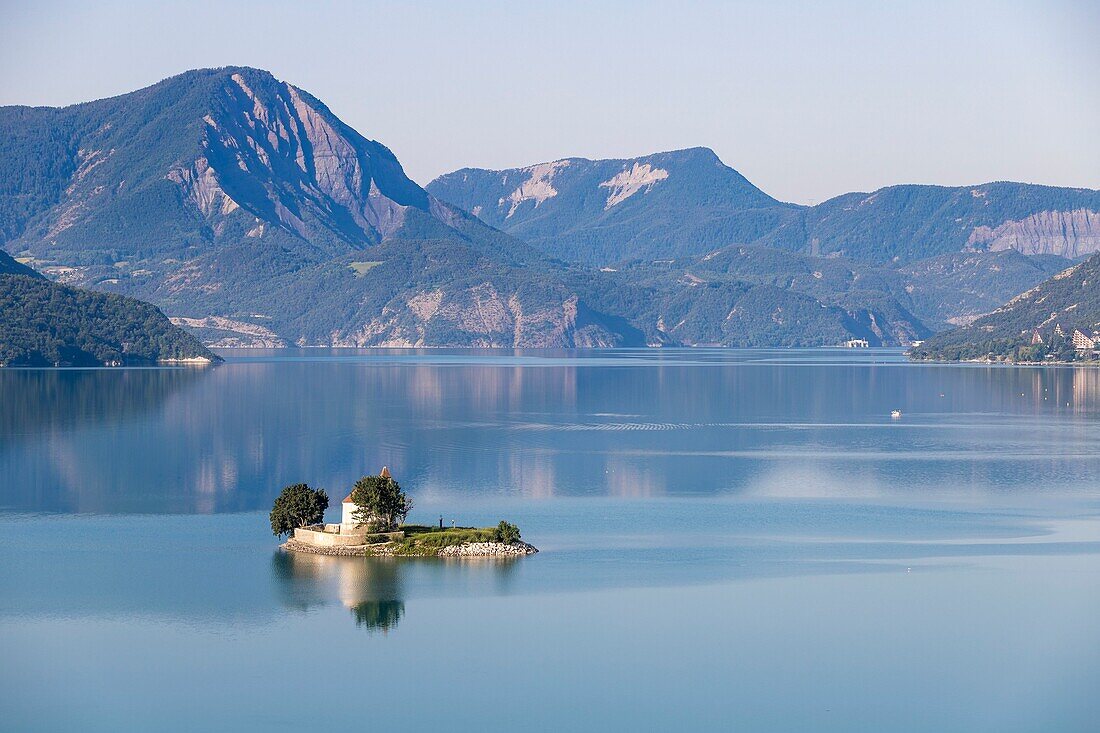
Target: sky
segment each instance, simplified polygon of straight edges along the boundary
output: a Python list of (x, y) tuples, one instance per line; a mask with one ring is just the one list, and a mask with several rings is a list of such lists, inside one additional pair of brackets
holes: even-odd
[(248, 1), (77, 2), (0, 0), (0, 104), (63, 105), (120, 94), (192, 68), (232, 65), (258, 66), (314, 94), (357, 131), (392, 148), (413, 180), (425, 184), (439, 174), (462, 167), (511, 168), (564, 157), (629, 157), (694, 146), (707, 146), (767, 193), (784, 200), (811, 204), (848, 191), (867, 191), (897, 183), (964, 185), (1000, 179), (1100, 189), (1100, 1), (889, 1), (580, 2), (527, 0), (506, 2)]

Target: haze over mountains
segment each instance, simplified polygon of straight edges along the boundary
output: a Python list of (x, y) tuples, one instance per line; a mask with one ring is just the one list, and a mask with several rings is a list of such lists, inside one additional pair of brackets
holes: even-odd
[(835, 344), (854, 336), (878, 344), (908, 343), (985, 313), (1100, 247), (1100, 192), (1003, 183), (961, 188), (898, 185), (870, 194), (846, 194), (811, 208), (775, 201), (703, 147), (605, 162), (572, 158), (506, 171), (462, 169), (422, 187), (408, 179), (392, 151), (343, 124), (321, 101), (261, 70), (237, 67), (187, 72), (131, 94), (65, 108), (0, 107), (0, 245), (54, 280), (148, 299), (209, 343), (225, 345), (341, 345), (594, 346), (705, 344), (776, 346)]

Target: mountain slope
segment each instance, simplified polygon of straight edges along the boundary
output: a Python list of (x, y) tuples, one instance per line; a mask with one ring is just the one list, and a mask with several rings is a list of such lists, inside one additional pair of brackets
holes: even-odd
[(1100, 253), (1058, 274), (1016, 297), (998, 309), (967, 326), (937, 335), (911, 351), (913, 358), (955, 360), (980, 359), (997, 359), (1013, 361), (1040, 361), (1046, 359), (1056, 359), (1060, 361), (1093, 360), (1096, 356), (1092, 348), (1075, 349), (1071, 339), (1076, 329), (1089, 338), (1100, 337), (1100, 274)]
[(699, 148), (620, 160), (569, 159), (501, 172), (467, 168), (439, 177), (428, 185), (428, 191), (555, 255), (580, 262), (603, 264), (619, 260), (700, 255), (729, 244), (759, 244), (813, 255), (844, 256), (857, 261), (901, 266), (930, 257), (953, 253), (1015, 250), (1025, 254), (1077, 258), (1100, 250), (1100, 191), (999, 182), (969, 187), (918, 185), (891, 186), (872, 193), (848, 193), (812, 207), (783, 204), (758, 190), (708, 150)]
[(1053, 255), (1027, 256), (1010, 249), (1001, 251), (946, 254), (913, 263), (897, 270), (910, 297), (911, 308), (921, 319), (935, 330), (940, 331), (966, 324), (994, 310), (1022, 291), (1032, 287), (1073, 264), (1072, 260)]
[[(4, 248), (25, 257), (46, 275), (68, 283), (130, 295), (155, 302), (183, 324), (214, 324), (215, 341), (236, 344), (462, 344), (552, 346), (633, 344), (641, 337), (620, 318), (593, 311), (570, 281), (569, 268), (430, 195), (407, 177), (389, 149), (354, 132), (313, 96), (258, 69), (226, 68), (189, 72), (128, 95), (60, 109), (15, 107), (0, 109), (0, 124), (14, 132), (0, 139), (0, 225)], [(487, 285), (512, 316), (494, 319), (494, 327), (472, 326), (463, 310), (477, 308)], [(398, 316), (423, 298), (440, 299), (440, 307), (416, 322), (400, 325)], [(427, 263), (416, 271), (400, 260), (408, 255)]]
[(103, 254), (127, 247), (136, 254), (181, 253), (242, 235), (261, 240), (277, 231), (300, 236), (319, 248), (372, 243), (407, 226), (448, 225), (455, 212), (434, 204), (421, 188), (408, 179), (390, 150), (353, 132), (312, 96), (259, 70), (230, 68), (189, 72), (127, 95), (61, 109), (0, 108), (0, 121), (16, 133), (4, 141), (2, 178), (12, 190), (0, 208), (0, 230), (13, 243), (49, 241), (64, 251), (71, 244)]
[(0, 275), (20, 275), (35, 278), (41, 278), (42, 276), (31, 268), (24, 265), (17, 261), (1, 250), (0, 251)]
[(623, 160), (594, 160), (571, 158), (505, 171), (463, 169), (440, 177), (428, 184), (428, 192), (478, 216), (481, 220), (516, 236), (557, 257), (589, 264), (605, 264), (633, 258), (672, 258), (702, 253), (732, 242), (750, 242), (796, 219), (801, 207), (780, 203), (753, 186), (738, 172), (724, 165), (711, 150), (702, 147)]
[(647, 295), (638, 299), (639, 323), (644, 324), (649, 342), (743, 346), (815, 346), (836, 345), (852, 338), (865, 338), (873, 345), (898, 345), (927, 337), (932, 332), (913, 311), (913, 300), (900, 274), (850, 261), (810, 257), (762, 247), (730, 246), (701, 257), (624, 264), (613, 273), (621, 287), (645, 288)]

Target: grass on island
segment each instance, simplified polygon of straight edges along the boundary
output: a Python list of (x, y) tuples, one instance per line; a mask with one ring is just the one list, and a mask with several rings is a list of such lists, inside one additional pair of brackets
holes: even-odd
[(361, 277), (374, 268), (384, 263), (380, 261), (354, 261), (349, 264), (349, 268), (355, 271), (357, 277)]
[(405, 538), (394, 542), (395, 549), (399, 554), (433, 556), (445, 547), (475, 542), (494, 542), (498, 540), (497, 528), (449, 527), (440, 528), (436, 526), (416, 525), (402, 525), (400, 529), (405, 532)]

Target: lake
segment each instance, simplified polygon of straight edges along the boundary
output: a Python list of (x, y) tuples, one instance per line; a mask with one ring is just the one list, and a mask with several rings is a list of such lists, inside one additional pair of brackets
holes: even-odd
[[(1100, 706), (1100, 369), (909, 364), (898, 350), (712, 350), (510, 351), (312, 349), (223, 352), (227, 363), (211, 369), (0, 370), (0, 708), (0, 730), (269, 730), (295, 727), (555, 731), (1095, 731)], [(359, 559), (285, 554), (271, 535), (266, 514), (282, 485), (304, 481), (329, 491), (331, 521), (355, 478), (388, 466), (417, 504), (409, 521), (486, 525), (507, 518), (542, 552), (514, 562)]]

